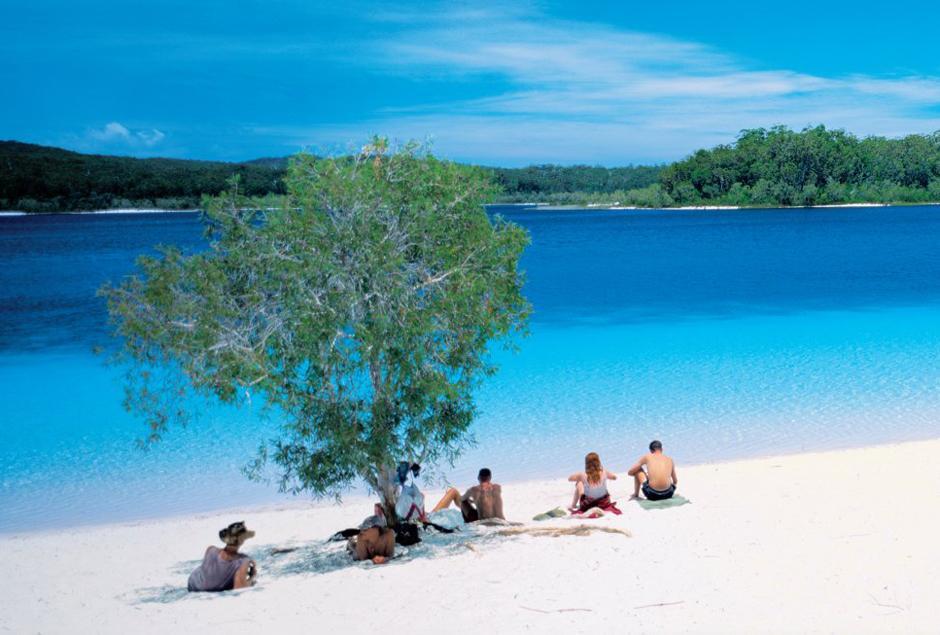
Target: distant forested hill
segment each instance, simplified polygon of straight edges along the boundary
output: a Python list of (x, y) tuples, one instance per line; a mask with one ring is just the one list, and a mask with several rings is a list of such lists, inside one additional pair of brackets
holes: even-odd
[[(218, 194), (233, 174), (239, 174), (245, 191), (252, 195), (282, 192), (281, 182), (289, 158), (262, 158), (236, 163), (167, 159), (143, 159), (83, 154), (55, 148), (3, 140), (0, 144), (0, 209), (15, 209), (27, 211), (60, 211), (130, 207), (181, 209), (198, 207), (202, 194)], [(645, 166), (617, 168), (542, 165), (523, 168), (488, 168), (505, 193), (499, 200), (507, 202), (537, 200), (551, 201), (577, 191), (579, 196), (641, 188), (656, 182), (661, 168)]]
[[(893, 139), (878, 137), (859, 138), (843, 131), (818, 126), (797, 132), (784, 127), (744, 130), (734, 143), (696, 152), (682, 160), (663, 166), (604, 167), (539, 165), (522, 168), (488, 168), (503, 191), (498, 202), (542, 202), (564, 204), (613, 204), (658, 207), (695, 205), (780, 206), (871, 202), (912, 203), (940, 201), (940, 132)], [(199, 206), (201, 194), (218, 194), (233, 174), (240, 174), (243, 189), (252, 196), (280, 192), (288, 158), (263, 158), (241, 163), (230, 163), (169, 159), (142, 159), (82, 154), (54, 148), (8, 141), (0, 143), (0, 208), (30, 211), (59, 211), (124, 207), (191, 208)]]
[(254, 195), (280, 191), (284, 160), (263, 159), (247, 163), (232, 163), (168, 159), (148, 159), (82, 154), (61, 149), (3, 140), (0, 144), (0, 209), (16, 209), (26, 211), (58, 211), (136, 207), (152, 207), (170, 209), (198, 208), (202, 194), (215, 194), (223, 190), (232, 175), (239, 173), (244, 191)]

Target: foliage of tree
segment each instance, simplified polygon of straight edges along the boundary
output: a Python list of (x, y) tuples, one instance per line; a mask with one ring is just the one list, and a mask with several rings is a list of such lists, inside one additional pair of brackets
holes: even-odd
[(513, 334), (524, 332), (530, 307), (521, 294), (523, 280), (517, 264), (529, 238), (520, 227), (485, 212), (483, 205), (495, 192), (486, 171), (435, 159), (412, 144), (393, 152), (379, 139), (355, 157), (329, 160), (298, 154), (287, 169), (284, 195), (260, 200), (248, 197), (237, 186), (207, 202), (206, 219), (210, 250), (188, 256), (169, 246), (157, 257), (140, 257), (138, 274), (102, 290), (123, 345), (120, 357), (130, 365), (127, 407), (146, 416), (154, 440), (173, 422), (189, 416), (185, 391), (225, 403), (240, 403), (255, 393), (282, 423), (279, 435), (260, 450), (253, 475), (275, 467), (283, 490), (335, 496), (359, 478), (379, 494), (391, 519), (397, 497), (395, 467), (400, 459), (434, 463), (453, 459), (467, 442), (474, 415), (473, 393), (481, 380), (495, 371), (488, 353), (493, 342), (511, 343)]

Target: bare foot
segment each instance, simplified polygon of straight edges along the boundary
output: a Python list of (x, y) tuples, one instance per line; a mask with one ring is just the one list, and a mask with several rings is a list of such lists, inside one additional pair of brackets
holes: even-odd
[(377, 565), (380, 565), (386, 563), (387, 561), (386, 557), (378, 555), (372, 558), (372, 562)]

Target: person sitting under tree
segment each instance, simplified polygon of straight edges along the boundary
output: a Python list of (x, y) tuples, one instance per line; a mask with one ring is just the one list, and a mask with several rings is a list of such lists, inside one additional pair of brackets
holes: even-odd
[(465, 523), (494, 518), (504, 519), (503, 506), (501, 495), (501, 485), (492, 482), (492, 474), (489, 468), (481, 468), (478, 474), (478, 485), (472, 486), (461, 496), (456, 488), (450, 487), (431, 513), (446, 509), (451, 503), (460, 508)]

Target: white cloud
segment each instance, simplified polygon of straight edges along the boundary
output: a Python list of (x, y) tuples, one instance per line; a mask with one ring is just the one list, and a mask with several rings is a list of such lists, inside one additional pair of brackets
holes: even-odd
[(704, 45), (654, 34), (617, 30), (606, 25), (563, 21), (519, 9), (504, 14), (492, 10), (409, 16), (410, 28), (396, 31), (374, 46), (368, 64), (387, 73), (459, 81), (495, 77), (493, 94), (481, 98), (384, 111), (362, 124), (324, 125), (312, 129), (280, 132), (296, 145), (347, 142), (378, 132), (400, 138), (434, 138), (436, 150), (451, 157), (496, 163), (523, 163), (540, 161), (617, 163), (673, 160), (699, 147), (731, 141), (742, 128), (784, 124), (797, 128), (820, 123), (862, 134), (896, 135), (940, 129), (940, 77), (821, 76), (784, 69), (755, 68), (733, 56)]
[(159, 130), (155, 129), (149, 130), (142, 130), (135, 133), (138, 139), (140, 139), (143, 144), (149, 147), (158, 144), (167, 136)]
[(130, 140), (131, 134), (127, 128), (118, 122), (110, 122), (101, 129), (89, 131), (89, 137), (99, 141)]
[(118, 122), (109, 122), (102, 128), (89, 130), (86, 136), (90, 142), (98, 142), (109, 145), (122, 145), (134, 148), (144, 147), (149, 148), (158, 144), (167, 136), (162, 131), (155, 129), (146, 129), (132, 130)]

